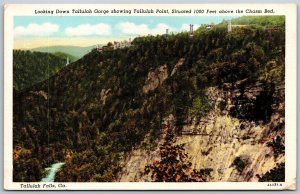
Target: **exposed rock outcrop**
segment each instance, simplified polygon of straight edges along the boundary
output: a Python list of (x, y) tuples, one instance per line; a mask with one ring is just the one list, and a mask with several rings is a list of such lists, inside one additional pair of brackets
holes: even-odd
[(178, 62), (176, 64), (172, 70), (171, 75), (172, 76), (176, 73), (179, 67), (182, 66), (185, 60), (185, 58), (180, 58)]
[(163, 65), (157, 68), (153, 71), (149, 72), (144, 86), (143, 87), (143, 92), (146, 93), (155, 89), (159, 86), (168, 78), (168, 74), (167, 67), (166, 65)]
[[(211, 87), (207, 89), (207, 95), (209, 99), (213, 104), (211, 111), (201, 118), (190, 118), (183, 127), (181, 132), (176, 136), (176, 144), (184, 144), (186, 152), (192, 165), (192, 169), (213, 169), (208, 177), (207, 181), (258, 181), (259, 178), (278, 165), (284, 163), (285, 159), (284, 152), (274, 155), (275, 150), (270, 142), (274, 141), (275, 137), (284, 137), (284, 135), (284, 117), (281, 113), (284, 108), (284, 87), (268, 88), (262, 83), (247, 84), (247, 87), (243, 87), (244, 80), (233, 85), (226, 85), (222, 88)], [(159, 146), (164, 140), (164, 128), (158, 142), (158, 146), (152, 151), (147, 151), (140, 149), (134, 150), (130, 156), (124, 161), (124, 165), (123, 172), (120, 177), (120, 181), (151, 181), (151, 176), (143, 174), (145, 166), (150, 164), (155, 160), (159, 160)], [(256, 115), (251, 115), (258, 111), (263, 102), (268, 106), (270, 112), (263, 115), (270, 117), (267, 119), (262, 119)], [(171, 123), (174, 128), (175, 119), (171, 114), (165, 121)], [(284, 138), (282, 141), (284, 147)], [(264, 98), (260, 97), (264, 94)]]

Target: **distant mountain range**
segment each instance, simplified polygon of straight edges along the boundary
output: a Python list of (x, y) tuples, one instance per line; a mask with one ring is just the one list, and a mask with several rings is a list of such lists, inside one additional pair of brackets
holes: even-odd
[(76, 46), (52, 46), (48, 47), (42, 47), (31, 49), (31, 51), (45, 52), (48, 53), (65, 53), (74, 57), (75, 61), (76, 60), (82, 57), (86, 54), (90, 52), (95, 46), (82, 47)]

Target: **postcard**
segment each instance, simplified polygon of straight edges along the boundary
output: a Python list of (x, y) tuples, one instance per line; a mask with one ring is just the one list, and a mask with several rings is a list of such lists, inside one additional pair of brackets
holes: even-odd
[(297, 38), (296, 5), (292, 4), (82, 4), (6, 4), (5, 10), (4, 115), (4, 187), (8, 190), (296, 190), (296, 43)]

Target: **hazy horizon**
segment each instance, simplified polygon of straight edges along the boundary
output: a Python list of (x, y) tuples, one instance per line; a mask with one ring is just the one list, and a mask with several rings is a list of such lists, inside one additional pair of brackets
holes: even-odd
[(54, 47), (77, 47), (84, 48), (96, 46), (96, 43), (95, 45), (81, 46), (67, 45), (60, 45), (46, 46), (37, 47), (26, 49), (25, 49), (19, 48), (21, 49), (17, 48), (14, 48), (14, 50), (32, 50), (41, 48)]
[(106, 44), (109, 42), (132, 39), (141, 35), (160, 35), (165, 33), (168, 28), (170, 33), (177, 33), (189, 30), (189, 24), (194, 24), (194, 30), (203, 24), (217, 24), (225, 20), (235, 18), (231, 16), (213, 16), (209, 17), (185, 16), (178, 17), (158, 16), (130, 17), (108, 16), (104, 17), (84, 16), (47, 17), (27, 16), (16, 16), (14, 19), (14, 49), (28, 50), (41, 47), (59, 46), (75, 46), (86, 47), (99, 44)]

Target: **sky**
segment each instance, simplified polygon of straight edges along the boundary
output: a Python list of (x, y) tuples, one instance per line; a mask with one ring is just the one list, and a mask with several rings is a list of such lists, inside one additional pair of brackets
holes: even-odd
[(64, 45), (73, 46), (80, 46), (84, 47), (99, 44), (105, 44), (109, 42), (123, 40), (135, 37), (141, 35), (150, 35), (164, 34), (168, 28), (170, 33), (171, 31), (175, 33), (189, 30), (189, 24), (194, 24), (194, 30), (202, 24), (216, 24), (234, 17), (230, 16), (214, 16), (210, 17), (188, 16), (174, 16), (170, 17), (166, 16), (98, 16), (21, 16), (14, 16), (14, 49), (29, 49), (41, 47)]

